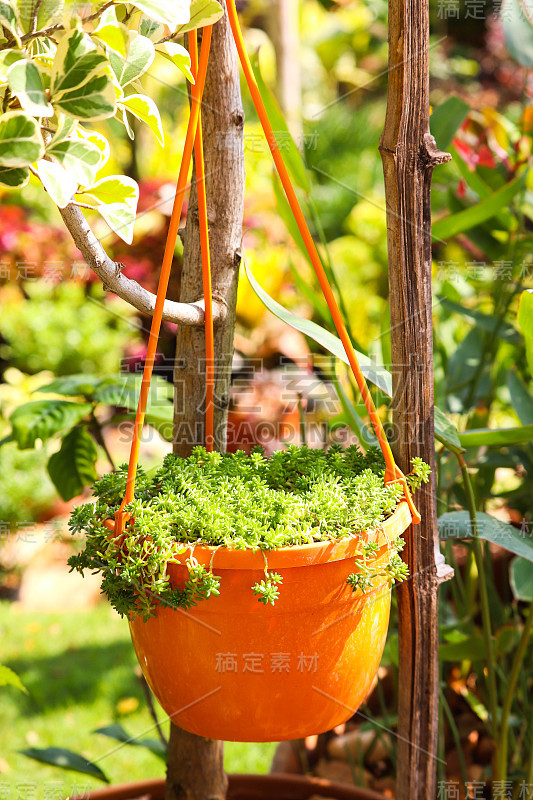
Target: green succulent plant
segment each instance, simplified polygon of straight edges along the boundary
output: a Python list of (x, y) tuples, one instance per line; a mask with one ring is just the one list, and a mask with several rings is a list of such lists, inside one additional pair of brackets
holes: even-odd
[[(127, 466), (102, 477), (93, 487), (97, 502), (82, 505), (73, 512), (70, 523), (73, 534), (86, 534), (85, 549), (68, 560), (71, 567), (82, 573), (86, 569), (102, 572), (102, 589), (119, 614), (140, 614), (147, 619), (159, 604), (189, 609), (205, 598), (219, 593), (219, 578), (192, 557), (187, 562), (189, 577), (183, 588), (172, 588), (166, 568), (189, 544), (265, 551), (265, 578), (252, 587), (260, 603), (273, 605), (280, 592), (281, 576), (268, 571), (268, 552), (276, 548), (340, 539), (378, 528), (394, 511), (403, 491), (398, 483), (383, 484), (384, 464), (380, 451), (371, 449), (364, 455), (354, 446), (344, 450), (334, 445), (327, 451), (291, 446), (266, 458), (261, 448), (255, 448), (250, 455), (210, 453), (198, 446), (187, 459), (168, 454), (161, 467), (149, 475), (139, 468), (134, 499), (126, 508), (130, 515), (122, 536), (113, 536), (104, 521), (113, 519), (125, 493)], [(401, 538), (391, 547), (391, 558), (384, 570), (371, 568), (378, 549), (361, 541), (361, 557), (356, 560), (362, 577), (349, 577), (353, 590), (364, 590), (378, 577), (403, 580), (407, 568), (397, 554), (403, 545)], [(423, 462), (415, 464), (409, 482), (414, 489), (428, 477), (428, 468)]]

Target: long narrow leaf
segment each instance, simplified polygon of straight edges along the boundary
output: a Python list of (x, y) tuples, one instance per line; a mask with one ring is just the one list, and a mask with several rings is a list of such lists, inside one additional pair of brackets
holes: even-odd
[(515, 196), (525, 186), (526, 172), (495, 192), (489, 197), (469, 208), (441, 219), (434, 223), (432, 229), (432, 235), (435, 240), (449, 238), (472, 228), (499, 214), (502, 208), (506, 208)]
[[(349, 363), (343, 344), (339, 338), (310, 320), (298, 317), (290, 312), (267, 294), (257, 282), (248, 266), (244, 263), (246, 274), (252, 287), (267, 309), (284, 322), (316, 342), (329, 352), (347, 364)], [(392, 397), (392, 375), (383, 368), (377, 365), (368, 357), (361, 353), (356, 352), (361, 369), (365, 378), (376, 386), (388, 397)]]

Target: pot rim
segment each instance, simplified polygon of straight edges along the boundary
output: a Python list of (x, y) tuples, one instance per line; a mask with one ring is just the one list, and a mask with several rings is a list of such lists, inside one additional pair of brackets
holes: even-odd
[(286, 568), (308, 566), (344, 560), (356, 555), (362, 538), (366, 541), (377, 541), (380, 548), (386, 546), (408, 528), (412, 521), (412, 516), (406, 501), (401, 501), (391, 516), (386, 519), (380, 527), (370, 533), (364, 532), (337, 540), (282, 547), (271, 550), (238, 549), (221, 546), (192, 545), (176, 555), (174, 560), (168, 563), (167, 569), (171, 572), (173, 567), (184, 564), (192, 555), (201, 564), (216, 570), (265, 570), (265, 554), (269, 570), (276, 568)]
[[(264, 775), (248, 774), (228, 774), (230, 788), (237, 797), (245, 797), (244, 792), (251, 788), (255, 789), (254, 796), (257, 798), (263, 796), (258, 793), (262, 785), (267, 784), (270, 792), (275, 789), (285, 788), (295, 800), (304, 797), (308, 791), (320, 796), (327, 797), (334, 794), (341, 800), (385, 800), (384, 796), (371, 790), (314, 777), (305, 776), (286, 773), (272, 773)], [(145, 780), (123, 784), (118, 784), (95, 790), (91, 790), (89, 795), (78, 795), (70, 800), (104, 800), (129, 800), (147, 795), (153, 800), (158, 800), (163, 797), (165, 785), (165, 778)]]

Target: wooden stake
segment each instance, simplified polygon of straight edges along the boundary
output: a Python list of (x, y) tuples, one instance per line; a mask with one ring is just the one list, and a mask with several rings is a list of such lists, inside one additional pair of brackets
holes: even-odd
[(394, 453), (400, 468), (408, 472), (412, 456), (420, 456), (432, 467), (433, 481), (415, 498), (422, 517), (422, 524), (409, 530), (404, 554), (409, 567), (410, 579), (397, 588), (399, 615), (399, 695), (397, 800), (434, 800), (436, 793), (438, 722), (438, 586), (453, 575), (440, 553), (436, 515), (433, 407), (433, 382), (430, 205), (431, 178), (434, 166), (450, 160), (449, 154), (438, 151), (429, 130), (429, 31), (428, 0), (389, 0), (389, 76), (386, 121), (380, 144), (384, 172), (387, 215), (391, 332), (394, 396)]

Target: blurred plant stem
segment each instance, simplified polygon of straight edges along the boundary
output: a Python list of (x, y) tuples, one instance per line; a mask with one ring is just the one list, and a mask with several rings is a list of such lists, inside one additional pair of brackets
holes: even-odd
[[(533, 625), (533, 602), (529, 607), (528, 614), (524, 624), (519, 644), (514, 656), (501, 713), (499, 740), (496, 755), (496, 768), (494, 776), (495, 780), (505, 781), (507, 777), (507, 767), (509, 724), (509, 719), (515, 692), (521, 668), (523, 664)], [(533, 754), (529, 771), (529, 780), (533, 771)]]
[(498, 709), (495, 666), (495, 656), (486, 577), (482, 546), (480, 541), (474, 492), (467, 465), (462, 455), (458, 453), (457, 457), (460, 465), (466, 497), (468, 512), (470, 517), (474, 556), (478, 574), (478, 584), (482, 623), (482, 632), (485, 645), (487, 669), (487, 678), (489, 702), (489, 710), (491, 721), (491, 734), (495, 742), (498, 738)]

